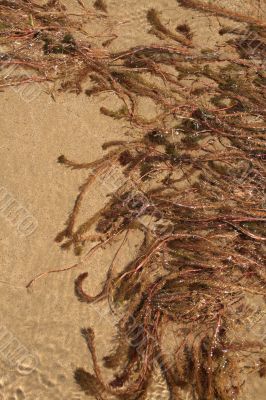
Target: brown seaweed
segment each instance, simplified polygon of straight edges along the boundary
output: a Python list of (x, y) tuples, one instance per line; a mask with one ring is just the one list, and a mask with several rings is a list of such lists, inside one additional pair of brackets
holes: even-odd
[(266, 26), (265, 22), (262, 21), (251, 16), (235, 12), (232, 11), (224, 8), (222, 8), (214, 4), (206, 3), (203, 2), (198, 0), (177, 0), (177, 1), (181, 6), (194, 9), (206, 13), (214, 14), (215, 16), (219, 16), (224, 17), (240, 22), (245, 22), (249, 24), (253, 24), (265, 28)]
[[(151, 32), (160, 37), (160, 36), (164, 37), (165, 36), (182, 44), (185, 46), (191, 46), (191, 41), (187, 36), (185, 37), (182, 36), (172, 32), (164, 26), (160, 20), (159, 15), (159, 13), (154, 9), (150, 9), (147, 14), (147, 18), (149, 23), (153, 26)], [(181, 30), (182, 32), (182, 27)]]
[[(57, 160), (61, 167), (83, 170), (87, 173), (64, 227), (55, 239), (64, 250), (73, 249), (80, 261), (68, 267), (47, 271), (32, 279), (27, 287), (45, 275), (83, 266), (98, 249), (117, 248), (107, 270), (106, 279), (97, 295), (91, 296), (84, 288), (85, 279), (90, 277), (90, 271), (82, 271), (75, 280), (75, 293), (79, 301), (90, 304), (97, 301), (108, 301), (111, 310), (117, 317), (113, 351), (104, 358), (102, 366), (97, 354), (97, 338), (92, 327), (81, 329), (93, 362), (93, 374), (78, 367), (74, 378), (85, 393), (99, 399), (145, 399), (156, 369), (160, 369), (169, 392), (169, 399), (181, 399), (184, 392), (199, 400), (226, 400), (240, 398), (247, 372), (265, 377), (265, 342), (249, 337), (247, 322), (256, 312), (250, 301), (265, 297), (265, 175), (265, 79), (263, 68), (265, 24), (257, 19), (194, 0), (178, 1), (182, 6), (247, 23), (249, 27), (234, 32), (234, 39), (226, 44), (239, 52), (240, 58), (225, 57), (218, 52), (203, 53), (193, 48), (190, 26), (180, 23), (175, 33), (164, 26), (155, 9), (149, 10), (147, 17), (154, 33), (164, 41), (159, 44), (138, 46), (116, 53), (107, 52), (103, 45), (95, 48), (82, 33), (84, 17), (106, 19), (105, 2), (98, 1), (93, 5), (102, 12), (90, 11), (79, 1), (82, 11), (74, 21), (61, 2), (49, 2), (42, 6), (29, 1), (6, 1), (0, 4), (1, 23), (0, 41), (10, 48), (0, 59), (2, 69), (19, 64), (36, 75), (26, 79), (24, 75), (9, 76), (1, 81), (2, 87), (43, 80), (59, 83), (59, 89), (81, 92), (85, 85), (87, 97), (110, 91), (120, 99), (121, 105), (116, 111), (101, 107), (101, 112), (110, 118), (126, 120), (132, 125), (131, 135), (122, 140), (108, 142), (102, 147), (106, 153), (101, 159), (86, 163), (71, 160), (62, 154)], [(94, 184), (108, 184), (111, 171), (115, 173), (115, 185), (106, 189), (107, 201), (96, 214), (80, 222), (82, 203)], [(118, 271), (116, 261), (129, 236), (137, 233), (141, 239), (136, 255)], [(139, 98), (148, 98), (157, 106), (157, 116), (149, 120), (138, 112)], [(250, 43), (250, 31), (257, 32), (261, 46), (256, 53)], [(15, 37), (23, 40), (26, 47), (22, 51), (11, 43)], [(21, 11), (31, 13), (33, 24), (19, 17)], [(103, 372), (104, 368), (112, 369), (112, 378), (107, 380)], [(177, 343), (167, 343), (167, 336), (172, 332)], [(197, 89), (187, 85), (187, 80), (198, 83)]]

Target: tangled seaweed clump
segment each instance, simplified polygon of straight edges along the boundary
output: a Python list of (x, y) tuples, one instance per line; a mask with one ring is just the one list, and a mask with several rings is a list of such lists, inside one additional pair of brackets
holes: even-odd
[[(255, 368), (256, 364), (246, 365), (246, 357), (263, 351), (263, 343), (243, 339), (247, 320), (253, 312), (248, 300), (250, 296), (265, 296), (265, 279), (263, 257), (263, 244), (265, 240), (265, 215), (263, 211), (263, 173), (260, 157), (248, 157), (244, 149), (215, 150), (195, 156), (195, 145), (185, 140), (185, 135), (175, 143), (171, 134), (153, 131), (145, 136), (142, 142), (118, 144), (118, 149), (109, 153), (89, 176), (87, 182), (105, 168), (107, 161), (121, 166), (126, 179), (101, 212), (96, 228), (100, 245), (117, 241), (121, 237), (121, 247), (129, 231), (138, 229), (145, 235), (137, 257), (119, 273), (115, 273), (114, 262), (110, 267), (102, 291), (94, 298), (83, 291), (83, 283), (88, 274), (81, 274), (76, 281), (76, 293), (80, 301), (89, 303), (106, 297), (114, 308), (123, 306), (124, 314), (118, 324), (119, 340), (117, 351), (108, 358), (108, 366), (120, 368), (120, 372), (109, 386), (104, 383), (99, 368), (95, 352), (93, 331), (89, 330), (83, 332), (95, 363), (94, 369), (98, 381), (108, 393), (121, 395), (143, 396), (154, 368), (154, 360), (158, 361), (167, 382), (172, 398), (178, 398), (179, 388), (191, 390), (199, 399), (213, 398), (230, 399), (236, 397), (243, 383), (242, 372), (247, 368)], [(78, 200), (66, 228), (57, 239), (61, 240), (65, 237), (64, 247), (73, 245), (79, 252), (88, 240), (96, 240), (87, 233), (92, 225), (92, 219), (74, 229)], [(172, 349), (174, 361), (166, 360), (162, 349), (164, 335), (174, 322), (181, 341), (180, 348)], [(81, 166), (64, 159), (64, 163), (75, 168)], [(79, 200), (86, 186), (83, 186), (78, 198)], [(198, 109), (194, 116), (203, 114)], [(138, 186), (132, 187), (132, 182), (138, 182)], [(247, 170), (250, 176), (246, 177)]]
[[(61, 154), (57, 162), (68, 168), (88, 170), (88, 174), (79, 192), (63, 231), (55, 239), (65, 249), (73, 248), (75, 253), (81, 256), (90, 243), (94, 245), (84, 256), (84, 262), (97, 249), (119, 244), (119, 250), (109, 267), (103, 289), (95, 296), (88, 295), (83, 286), (90, 272), (82, 272), (75, 281), (75, 293), (81, 302), (109, 301), (111, 311), (119, 315), (115, 350), (104, 359), (104, 367), (113, 371), (114, 377), (108, 384), (98, 359), (94, 334), (92, 327), (81, 330), (93, 360), (93, 374), (78, 368), (75, 377), (81, 388), (97, 399), (145, 399), (155, 370), (158, 366), (167, 385), (170, 399), (180, 399), (185, 393), (198, 400), (229, 400), (239, 398), (248, 374), (265, 377), (265, 337), (256, 335), (256, 326), (261, 323), (262, 313), (254, 304), (265, 299), (265, 110), (265, 24), (259, 20), (198, 1), (178, 1), (181, 6), (201, 12), (220, 16), (241, 23), (241, 28), (228, 31), (227, 25), (219, 29), (231, 51), (226, 55), (220, 51), (202, 51), (193, 44), (193, 31), (187, 22), (178, 25), (175, 31), (163, 25), (163, 17), (154, 9), (148, 10), (147, 19), (151, 33), (161, 40), (159, 44), (140, 46), (116, 53), (109, 52), (104, 45), (96, 49), (76, 37), (82, 30), (58, 1), (50, 1), (40, 9), (34, 2), (21, 0), (15, 3), (6, 1), (0, 6), (1, 15), (6, 16), (5, 10), (14, 8), (17, 14), (10, 14), (4, 30), (0, 29), (0, 36), (7, 47), (13, 35), (18, 35), (26, 47), (6, 53), (11, 63), (19, 62), (33, 70), (45, 79), (56, 80), (64, 90), (84, 91), (88, 97), (107, 91), (115, 93), (121, 101), (121, 109), (113, 110), (102, 107), (101, 112), (107, 116), (128, 121), (132, 127), (131, 140), (107, 142), (103, 147), (106, 152), (102, 159), (89, 163), (74, 162)], [(104, 179), (110, 170), (115, 170), (119, 177), (117, 186), (102, 209), (83, 223), (78, 223), (83, 199), (97, 179)], [(116, 268), (116, 260), (130, 233), (140, 232), (142, 240), (137, 255), (119, 272)], [(139, 112), (139, 98), (150, 99), (156, 106), (157, 116), (149, 119)], [(82, 18), (107, 18), (105, 3), (96, 1), (97, 14), (82, 7)], [(17, 19), (18, 11), (22, 14), (30, 8), (35, 27), (26, 28), (26, 19)], [(167, 344), (167, 335), (172, 329), (177, 339), (176, 345)], [(254, 51), (255, 44), (250, 42), (250, 32), (255, 32), (259, 51)], [(23, 83), (22, 77), (13, 77), (3, 84)], [(36, 37), (32, 51), (28, 47)], [(52, 64), (59, 66), (55, 73)]]

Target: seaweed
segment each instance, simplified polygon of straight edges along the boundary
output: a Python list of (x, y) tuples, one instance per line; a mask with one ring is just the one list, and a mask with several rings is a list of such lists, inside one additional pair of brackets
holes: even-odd
[[(169, 398), (178, 398), (181, 389), (192, 393), (198, 399), (218, 399), (225, 400), (238, 397), (241, 392), (244, 371), (248, 368), (246, 354), (252, 354), (254, 349), (263, 349), (263, 343), (239, 340), (234, 333), (245, 328), (245, 318), (250, 312), (245, 294), (265, 295), (265, 277), (262, 262), (263, 227), (266, 219), (262, 209), (263, 196), (252, 195), (249, 188), (257, 186), (257, 182), (239, 182), (239, 169), (243, 160), (252, 164), (252, 168), (260, 170), (260, 165), (244, 151), (231, 146), (230, 150), (209, 152), (193, 156), (193, 147), (190, 141), (175, 142), (169, 133), (158, 130), (146, 132), (142, 142), (113, 142), (106, 147), (118, 147), (104, 159), (115, 156), (125, 174), (134, 181), (136, 174), (149, 177), (148, 181), (153, 180), (152, 170), (160, 170), (168, 159), (172, 165), (172, 175), (177, 168), (184, 171), (183, 177), (167, 187), (162, 176), (162, 187), (152, 190), (145, 189), (148, 180), (142, 179), (137, 192), (133, 189), (128, 190), (128, 182), (117, 191), (107, 208), (103, 210), (96, 230), (112, 239), (117, 232), (139, 229), (149, 232), (150, 227), (141, 225), (141, 217), (151, 215), (158, 219), (152, 231), (163, 232), (159, 225), (163, 220), (168, 228), (164, 233), (148, 235), (134, 260), (116, 275), (111, 264), (103, 290), (95, 297), (84, 294), (80, 285), (87, 273), (80, 274), (76, 282), (76, 293), (81, 301), (89, 302), (106, 298), (117, 311), (122, 307), (124, 311), (118, 324), (117, 350), (105, 358), (105, 367), (119, 369), (110, 383), (104, 381), (97, 358), (92, 329), (85, 330), (85, 338), (94, 363), (94, 378), (107, 395), (113, 395), (119, 398), (144, 398), (156, 364), (160, 367), (169, 389)], [(181, 348), (171, 350), (172, 354), (176, 354), (176, 362), (169, 363), (163, 347), (163, 338), (169, 325), (174, 322), (181, 332), (186, 329)], [(197, 109), (191, 114), (202, 123), (215, 120), (214, 115), (205, 109)], [(192, 188), (189, 176), (193, 165), (201, 172)], [(165, 156), (155, 156), (163, 146), (165, 150)], [(257, 373), (263, 377), (263, 362)], [(242, 310), (241, 319), (234, 318)], [(188, 133), (191, 128), (185, 124)], [(145, 192), (145, 199), (139, 195)], [(159, 210), (159, 217), (153, 210)]]
[[(60, 83), (60, 89), (81, 92), (86, 84), (85, 94), (89, 97), (111, 91), (121, 102), (115, 112), (102, 106), (99, 111), (110, 118), (126, 120), (131, 129), (125, 140), (110, 140), (103, 145), (104, 157), (91, 162), (72, 161), (63, 155), (58, 157), (58, 167), (84, 171), (86, 175), (64, 226), (55, 239), (65, 251), (72, 249), (80, 258), (74, 265), (41, 273), (30, 281), (27, 287), (46, 275), (86, 266), (89, 259), (99, 250), (115, 249), (115, 253), (107, 269), (106, 277), (98, 294), (93, 296), (85, 291), (84, 284), (91, 271), (83, 271), (76, 277), (74, 287), (78, 300), (84, 303), (106, 301), (117, 318), (113, 350), (101, 363), (97, 354), (97, 340), (92, 326), (81, 330), (93, 362), (93, 374), (78, 367), (74, 378), (85, 393), (99, 399), (145, 399), (155, 372), (159, 369), (168, 389), (170, 399), (180, 399), (184, 393), (198, 400), (227, 400), (240, 397), (248, 372), (265, 377), (265, 342), (250, 338), (246, 322), (256, 311), (249, 301), (265, 297), (266, 276), (263, 261), (265, 246), (265, 137), (265, 103), (263, 63), (264, 45), (253, 55), (256, 43), (249, 47), (249, 32), (255, 32), (260, 43), (264, 43), (264, 23), (251, 17), (229, 11), (218, 6), (191, 0), (178, 1), (181, 6), (247, 23), (249, 28), (234, 30), (235, 38), (227, 43), (231, 50), (237, 49), (241, 57), (225, 57), (216, 49), (203, 52), (191, 47), (193, 38), (188, 24), (178, 24), (176, 33), (164, 26), (156, 10), (149, 10), (147, 16), (154, 34), (165, 41), (159, 44), (136, 46), (113, 54), (102, 47), (94, 47), (82, 33), (84, 18), (97, 18), (105, 23), (107, 17), (104, 3), (98, 1), (93, 5), (102, 12), (90, 11), (79, 1), (82, 12), (75, 21), (60, 2), (50, 2), (41, 6), (29, 1), (12, 2), (7, 0), (0, 5), (4, 26), (0, 33), (1, 40), (9, 49), (0, 59), (2, 68), (17, 64), (34, 72), (36, 78)], [(108, 181), (114, 171), (116, 184), (106, 188), (106, 201), (98, 212), (81, 222), (81, 210), (85, 197), (93, 187)], [(116, 262), (130, 235), (139, 237), (139, 245), (131, 259), (118, 270)], [(156, 105), (157, 115), (149, 120), (140, 114), (138, 107), (140, 98), (148, 98)], [(16, 75), (2, 81), (1, 87), (24, 84), (26, 76)], [(13, 49), (13, 37), (20, 38), (32, 51)], [(177, 343), (167, 343), (167, 337), (172, 332), (177, 339)], [(111, 369), (112, 378), (104, 379), (103, 368)], [(17, 15), (32, 14), (32, 24)], [(219, 33), (226, 34), (228, 30), (224, 29)], [(199, 85), (192, 89), (194, 81)], [(51, 65), (58, 65), (57, 71)]]
[(103, 12), (106, 13), (108, 12), (107, 7), (107, 6), (104, 1), (105, 0), (96, 0), (94, 3), (94, 7), (98, 10)]
[[(159, 14), (156, 10), (152, 8), (147, 13), (147, 18), (148, 22), (152, 25), (152, 30), (149, 32), (154, 34), (160, 38), (162, 35), (162, 38), (166, 36), (167, 37), (180, 43), (185, 46), (189, 46), (189, 48), (192, 44), (189, 35), (189, 28), (186, 27), (185, 33), (186, 33), (185, 37), (172, 32), (164, 26), (160, 20), (159, 15)], [(181, 25), (181, 30), (179, 29), (182, 33), (184, 33), (184, 28), (182, 32), (182, 27)]]
[(214, 4), (206, 3), (201, 2), (203, 1), (195, 0), (177, 0), (177, 1), (181, 6), (198, 10), (204, 13), (206, 12), (218, 16), (224, 17), (240, 22), (245, 22), (252, 25), (257, 26), (264, 28), (266, 27), (266, 24), (262, 21), (253, 17), (228, 10), (224, 8), (222, 8)]
[(192, 35), (190, 27), (186, 24), (179, 24), (181, 25), (177, 25), (176, 30), (176, 31), (181, 33), (187, 37), (187, 38), (191, 40), (193, 36), (193, 33)]

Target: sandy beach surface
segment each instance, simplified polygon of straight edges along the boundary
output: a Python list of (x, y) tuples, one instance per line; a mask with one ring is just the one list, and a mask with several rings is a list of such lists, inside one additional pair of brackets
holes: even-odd
[[(37, 281), (29, 291), (24, 286), (37, 273), (71, 265), (79, 260), (72, 252), (62, 251), (54, 240), (57, 233), (63, 229), (65, 221), (73, 205), (78, 189), (86, 176), (86, 172), (68, 170), (56, 162), (59, 155), (64, 154), (70, 159), (87, 162), (95, 160), (103, 154), (102, 145), (106, 140), (122, 139), (129, 128), (123, 121), (116, 121), (100, 114), (99, 106), (117, 104), (113, 95), (104, 95), (91, 99), (82, 94), (55, 93), (53, 99), (44, 86), (38, 86), (33, 89), (12, 88), (0, 93), (0, 157), (1, 161), (0, 202), (1, 206), (1, 196), (8, 196), (11, 202), (25, 209), (28, 217), (25, 226), (17, 226), (1, 207), (0, 255), (1, 266), (0, 281), (0, 400), (92, 400), (76, 384), (73, 376), (75, 368), (82, 367), (91, 371), (92, 365), (90, 356), (80, 332), (81, 327), (93, 326), (95, 330), (97, 350), (101, 359), (112, 347), (111, 335), (115, 333), (115, 318), (110, 315), (108, 304), (100, 303), (91, 307), (78, 301), (74, 293), (73, 283), (78, 273), (89, 271), (87, 287), (91, 293), (97, 293), (115, 250), (99, 252), (86, 265), (63, 273), (53, 274)], [(147, 33), (149, 28), (145, 16), (148, 9), (154, 7), (164, 12), (164, 18), (174, 25), (184, 22), (184, 18), (192, 24), (196, 43), (203, 48), (211, 47), (221, 39), (213, 33), (223, 18), (208, 18), (196, 12), (184, 12), (174, 0), (121, 0), (106, 0), (110, 17), (118, 22), (115, 31), (120, 37), (112, 43), (110, 50), (125, 49), (132, 45), (157, 42), (155, 37)], [(83, 212), (85, 217), (94, 213), (105, 201), (109, 188), (97, 183), (89, 195)], [(241, 399), (260, 400), (265, 398), (266, 388), (265, 381), (252, 379)], [(149, 400), (168, 399), (168, 391), (160, 375), (155, 378), (149, 393)], [(135, 253), (139, 238), (129, 237), (124, 253), (118, 258), (121, 265)], [(215, 1), (232, 9), (244, 8), (243, 1)], [(251, 1), (245, 9), (255, 15), (263, 12), (263, 4), (260, 10), (257, 1)], [(94, 2), (83, 0), (88, 6)]]

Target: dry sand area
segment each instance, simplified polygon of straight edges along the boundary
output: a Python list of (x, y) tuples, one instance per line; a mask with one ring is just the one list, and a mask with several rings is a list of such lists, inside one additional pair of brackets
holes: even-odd
[[(55, 93), (53, 99), (44, 86), (37, 86), (30, 96), (25, 88), (11, 88), (0, 93), (0, 120), (1, 194), (6, 193), (28, 212), (29, 217), (24, 226), (17, 227), (1, 210), (0, 255), (1, 264), (0, 283), (0, 400), (74, 400), (91, 399), (76, 386), (73, 376), (75, 368), (80, 367), (90, 370), (92, 365), (85, 343), (80, 334), (80, 327), (93, 326), (96, 332), (98, 356), (103, 356), (112, 347), (111, 336), (115, 332), (113, 317), (109, 315), (107, 303), (90, 306), (77, 302), (72, 285), (78, 272), (89, 271), (88, 289), (95, 294), (100, 286), (113, 253), (100, 252), (84, 266), (67, 272), (50, 275), (36, 282), (31, 290), (26, 290), (25, 285), (36, 274), (54, 268), (68, 266), (78, 260), (71, 252), (62, 251), (54, 240), (55, 236), (63, 227), (67, 216), (73, 205), (78, 188), (83, 182), (84, 172), (67, 170), (57, 163), (58, 156), (64, 154), (71, 159), (86, 162), (93, 161), (103, 154), (101, 146), (105, 141), (122, 138), (129, 128), (123, 121), (116, 121), (100, 114), (99, 107), (116, 101), (111, 95), (102, 95), (94, 99), (89, 98), (82, 94)], [(145, 16), (148, 9), (152, 6), (164, 12), (164, 18), (171, 20), (174, 25), (184, 22), (184, 18), (192, 24), (196, 43), (203, 48), (213, 47), (220, 38), (214, 34), (222, 18), (202, 16), (202, 14), (182, 10), (174, 0), (106, 0), (111, 18), (118, 22), (114, 30), (118, 37), (109, 48), (115, 50), (127, 48), (132, 45), (157, 42), (155, 38), (147, 33), (149, 28)], [(261, 0), (261, 9), (255, 0), (246, 3), (240, 0), (225, 1), (221, 0), (213, 2), (237, 10), (242, 9), (257, 16), (266, 11), (266, 0)], [(108, 190), (99, 183), (88, 197), (83, 213), (87, 216), (97, 210), (104, 201)], [(265, 399), (266, 385), (261, 379), (249, 383), (241, 399), (252, 400)], [(169, 399), (167, 389), (159, 375), (150, 388), (149, 400)], [(5, 348), (7, 336), (13, 345), (23, 348), (25, 356), (22, 365), (17, 365), (17, 356), (7, 358)], [(121, 263), (134, 253), (138, 238), (128, 237), (125, 253), (118, 258)], [(91, 0), (82, 0), (87, 4), (93, 4)], [(147, 104), (144, 112), (150, 112)]]

